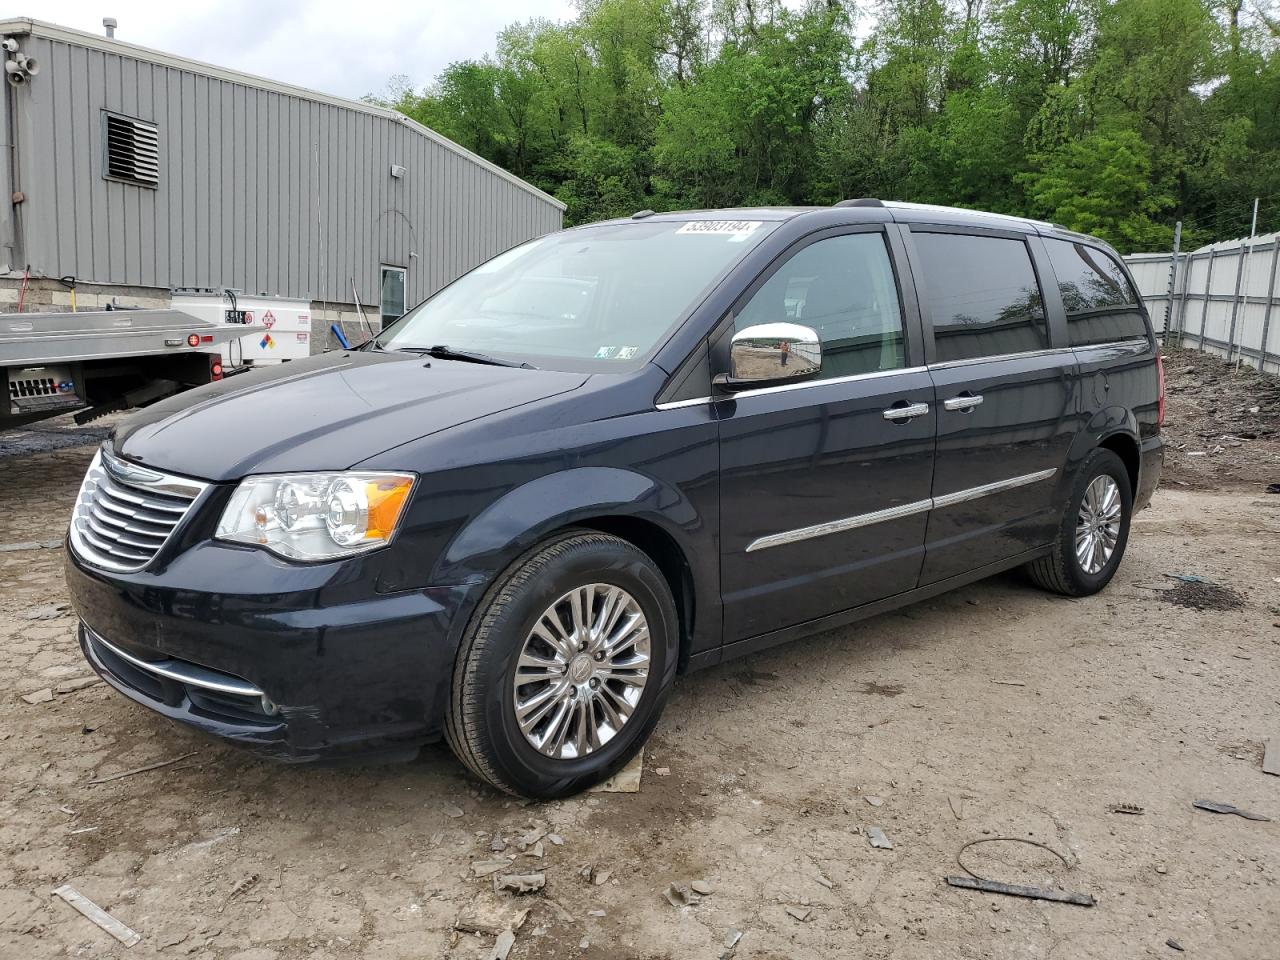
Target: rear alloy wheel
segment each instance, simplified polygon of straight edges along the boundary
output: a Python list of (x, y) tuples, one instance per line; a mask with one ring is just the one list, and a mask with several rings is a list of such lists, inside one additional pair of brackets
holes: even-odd
[(1113, 451), (1099, 448), (1091, 452), (1079, 470), (1051, 553), (1028, 564), (1026, 568), (1032, 580), (1044, 589), (1070, 596), (1084, 596), (1098, 592), (1111, 580), (1124, 554), (1132, 513), (1132, 493), (1130, 479), (1125, 465)]
[(656, 724), (672, 682), (678, 657), (678, 619), (668, 583), (649, 557), (632, 544), (614, 536), (576, 530), (535, 548), (513, 563), (488, 590), (464, 636), (455, 666), (451, 702), (446, 718), (446, 738), (456, 754), (478, 776), (505, 792), (541, 799), (567, 796), (614, 774), (630, 760)]

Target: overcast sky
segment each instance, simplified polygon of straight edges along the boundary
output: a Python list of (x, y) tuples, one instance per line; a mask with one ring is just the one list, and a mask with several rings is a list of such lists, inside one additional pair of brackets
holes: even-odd
[(493, 49), (497, 32), (511, 22), (538, 16), (561, 22), (576, 14), (571, 0), (428, 0), (416, 4), (383, 0), (172, 0), (29, 0), (22, 4), (0, 0), (2, 17), (31, 17), (101, 35), (104, 15), (118, 19), (117, 39), (341, 96), (357, 98), (367, 93), (383, 93), (391, 75), (406, 74), (417, 88), (429, 83), (450, 61), (477, 57)]

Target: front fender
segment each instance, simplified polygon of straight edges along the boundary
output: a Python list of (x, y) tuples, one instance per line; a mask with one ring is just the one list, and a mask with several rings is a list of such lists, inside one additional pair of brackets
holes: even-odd
[(432, 584), (458, 584), (488, 581), (521, 554), (558, 529), (598, 517), (628, 517), (646, 521), (663, 529), (689, 557), (691, 537), (706, 530), (706, 523), (682, 491), (657, 479), (632, 470), (613, 467), (580, 467), (543, 476), (513, 489), (476, 515), (450, 542), (433, 571)]

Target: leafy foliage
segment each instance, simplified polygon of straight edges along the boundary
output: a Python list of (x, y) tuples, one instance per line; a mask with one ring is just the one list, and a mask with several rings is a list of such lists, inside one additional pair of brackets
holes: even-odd
[(848, 0), (810, 0), (799, 9), (776, 0), (580, 0), (578, 16), (567, 24), (536, 20), (511, 25), (498, 36), (493, 55), (452, 64), (420, 92), (396, 77), (384, 102), (561, 198), (571, 224), (651, 209), (769, 204), (824, 204), (860, 194), (1037, 215), (1106, 238), (1123, 250), (1164, 249), (1179, 218), (1191, 244), (1246, 232), (1254, 196), (1263, 196), (1261, 229), (1280, 229), (1280, 18), (1273, 0), (882, 0), (860, 11)]

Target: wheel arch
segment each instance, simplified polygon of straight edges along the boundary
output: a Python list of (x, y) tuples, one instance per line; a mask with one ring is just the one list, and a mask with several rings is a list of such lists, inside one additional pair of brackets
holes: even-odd
[(572, 529), (593, 530), (619, 537), (643, 551), (658, 567), (672, 591), (679, 619), (680, 644), (679, 669), (684, 670), (694, 649), (719, 644), (719, 624), (706, 614), (719, 607), (707, 602), (718, 581), (718, 560), (713, 549), (699, 549), (698, 538), (713, 529), (678, 489), (630, 469), (607, 467), (581, 467), (543, 476), (509, 491), (468, 522), (451, 541), (433, 570), (432, 583), (488, 583), (529, 549)]

